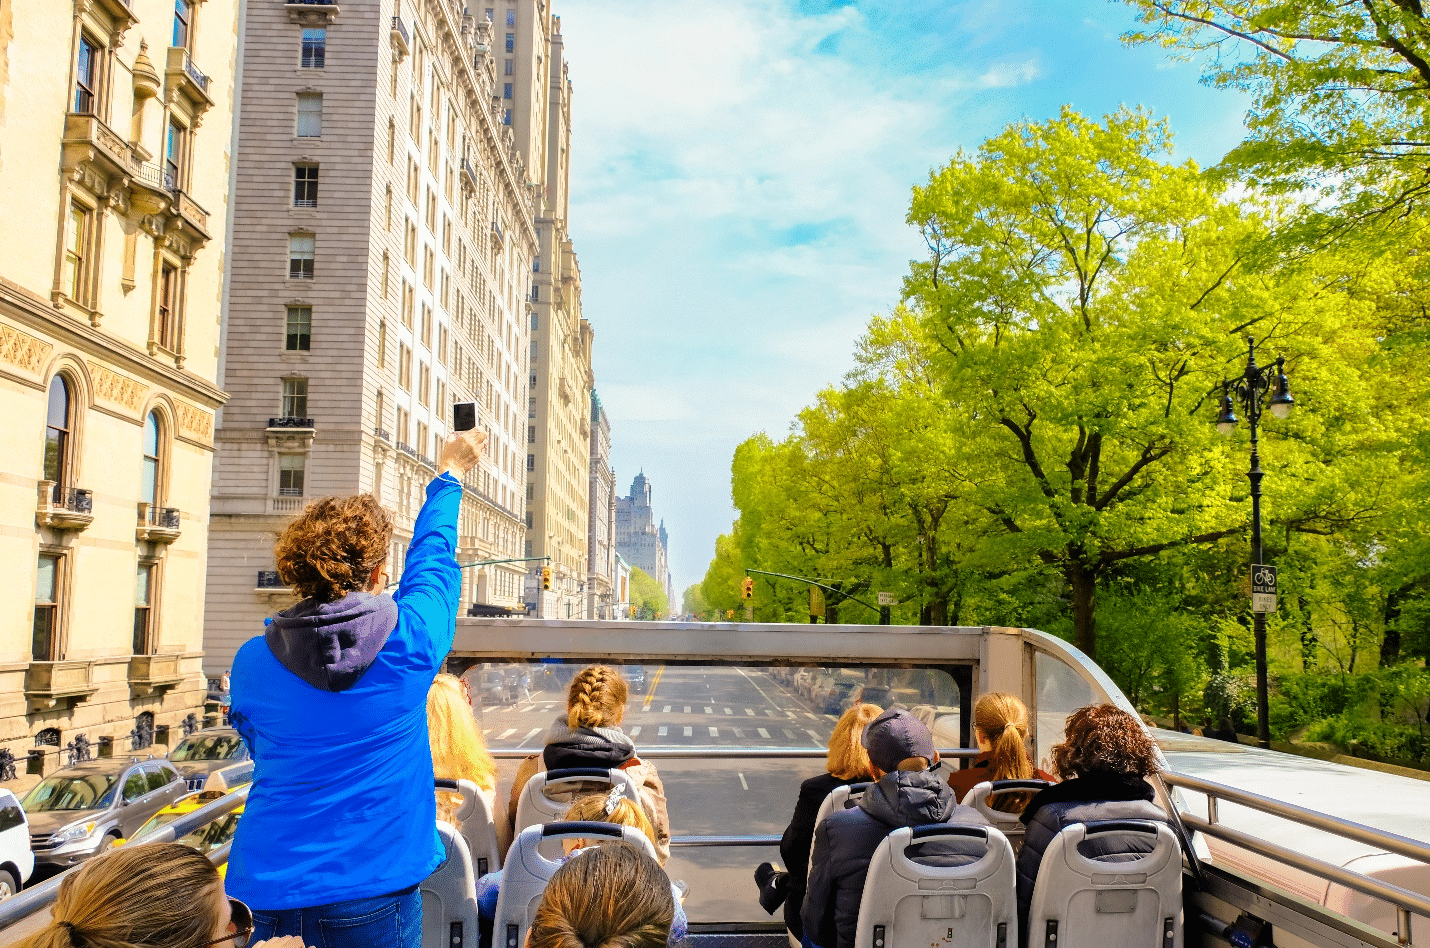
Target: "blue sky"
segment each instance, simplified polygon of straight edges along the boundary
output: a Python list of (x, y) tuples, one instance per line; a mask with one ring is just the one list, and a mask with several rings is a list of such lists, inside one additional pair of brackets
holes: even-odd
[(618, 491), (624, 494), (641, 468), (652, 481), (656, 514), (667, 521), (676, 594), (703, 576), (718, 535), (733, 522), (728, 470), (735, 445), (760, 430), (782, 439), (798, 411), (850, 369), (853, 344), (871, 315), (894, 307), (908, 262), (922, 253), (922, 240), (904, 222), (911, 189), (961, 148), (970, 150), (1012, 121), (1048, 119), (1065, 103), (1098, 117), (1123, 104), (1144, 106), (1171, 120), (1179, 156), (1214, 164), (1243, 134), (1244, 97), (1200, 85), (1198, 69), (1151, 47), (1128, 48), (1118, 37), (1135, 24), (1129, 6), (1107, 0), (868, 0), (624, 0), (555, 0), (574, 80), (571, 229), (582, 271), (584, 313), (594, 326), (596, 386), (611, 419)]

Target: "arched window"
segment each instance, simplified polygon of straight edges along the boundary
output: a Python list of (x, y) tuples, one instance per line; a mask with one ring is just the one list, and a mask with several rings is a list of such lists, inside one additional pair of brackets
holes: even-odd
[(141, 500), (153, 506), (157, 506), (159, 502), (160, 446), (160, 428), (158, 414), (151, 411), (146, 418), (144, 431), (142, 473)]
[(46, 439), (44, 458), (44, 479), (62, 486), (66, 480), (70, 449), (71, 423), (71, 401), (69, 387), (62, 376), (56, 374), (49, 387)]

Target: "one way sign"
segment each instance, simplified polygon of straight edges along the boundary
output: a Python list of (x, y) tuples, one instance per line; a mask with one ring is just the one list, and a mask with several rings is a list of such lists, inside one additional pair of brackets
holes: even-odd
[(1277, 611), (1277, 571), (1275, 567), (1263, 565), (1253, 565), (1252, 570), (1252, 591), (1251, 596), (1253, 613), (1271, 613)]

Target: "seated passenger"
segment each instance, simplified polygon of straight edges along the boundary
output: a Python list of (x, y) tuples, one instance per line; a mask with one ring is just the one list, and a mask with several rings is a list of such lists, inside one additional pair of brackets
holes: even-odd
[(303, 940), (294, 936), (249, 943), (254, 921), (246, 905), (225, 896), (222, 879), (207, 858), (191, 848), (174, 842), (121, 847), (90, 860), (62, 882), (49, 920), (41, 930), (15, 943), (15, 948), (202, 948), (236, 943), (254, 948), (304, 948)]
[(666, 801), (661, 781), (654, 765), (638, 759), (632, 740), (621, 730), (628, 690), (625, 681), (614, 668), (594, 664), (585, 668), (573, 678), (568, 691), (567, 711), (558, 716), (546, 735), (543, 753), (523, 759), (513, 782), (509, 806), (508, 820), (514, 829), (518, 802), (526, 784), (537, 771), (587, 767), (624, 770), (640, 785), (646, 815), (656, 831), (656, 849), (662, 866), (668, 858), (670, 833)]
[[(1056, 778), (1032, 765), (1027, 749), (1028, 733), (1028, 710), (1019, 698), (1009, 693), (991, 692), (982, 696), (975, 705), (973, 719), (975, 737), (980, 753), (967, 768), (954, 772), (948, 780), (956, 799), (961, 802), (975, 784), (986, 781), (1013, 779), (1039, 779), (1053, 782)], [(989, 805), (1002, 812), (1020, 813), (1033, 794), (1027, 792), (1007, 792), (990, 797)]]
[(786, 870), (778, 873), (770, 863), (764, 863), (756, 869), (755, 877), (760, 889), (760, 905), (771, 914), (783, 903), (786, 928), (796, 940), (802, 939), (803, 929), (800, 918), (806, 887), (811, 846), (818, 812), (825, 799), (836, 787), (873, 779), (868, 754), (861, 742), (864, 728), (882, 712), (876, 705), (857, 704), (844, 712), (833, 730), (830, 740), (825, 772), (802, 782), (792, 818), (781, 839), (780, 851)]
[[(1080, 707), (1067, 719), (1064, 741), (1052, 749), (1053, 764), (1063, 782), (1039, 791), (1023, 810), (1020, 819), (1028, 828), (1017, 861), (1017, 886), (1020, 939), (1026, 944), (1026, 924), (1041, 860), (1052, 839), (1069, 824), (1101, 820), (1132, 819), (1168, 822), (1166, 814), (1156, 802), (1153, 788), (1144, 778), (1160, 771), (1156, 747), (1137, 718), (1110, 704)], [(1115, 861), (1118, 854), (1150, 852), (1145, 836), (1106, 834), (1085, 842), (1083, 852), (1090, 857), (1106, 856)]]
[[(812, 848), (812, 861), (802, 913), (803, 944), (823, 948), (853, 948), (861, 897), (871, 857), (888, 833), (899, 827), (941, 823), (988, 825), (978, 812), (955, 802), (950, 788), (940, 774), (929, 770), (939, 759), (928, 728), (904, 709), (896, 707), (884, 712), (867, 727), (862, 738), (877, 783), (865, 792), (856, 807), (833, 813), (816, 828)], [(919, 860), (931, 865), (948, 866), (966, 865), (977, 860), (985, 850), (980, 842), (935, 841), (920, 845)]]
[[(564, 820), (602, 822), (637, 828), (655, 845), (655, 832), (641, 808), (624, 796), (619, 788), (614, 788), (606, 795), (592, 794), (579, 798), (565, 814)], [(482, 876), (476, 885), (476, 897), (479, 910), (483, 918), (494, 919), (500, 890), (502, 872), (498, 870)], [(681, 902), (683, 898), (682, 885), (670, 883), (675, 902), (670, 939), (672, 945), (685, 937), (687, 923)], [(593, 844), (586, 839), (568, 838), (562, 840), (565, 860), (590, 848)]]
[[(461, 679), (446, 673), (437, 675), (429, 689), (426, 708), (434, 774), (437, 779), (468, 780), (476, 784), (493, 819), (499, 851), (505, 853), (510, 841), (509, 825), (496, 810), (496, 764), (487, 749), (473, 714), (470, 699)], [(461, 802), (460, 794), (444, 791), (436, 791), (437, 819), (454, 825)]]
[(646, 854), (622, 845), (603, 845), (584, 850), (555, 872), (548, 884), (529, 931), (526, 948), (665, 948), (674, 941), (672, 926), (676, 905), (666, 877), (658, 864)]

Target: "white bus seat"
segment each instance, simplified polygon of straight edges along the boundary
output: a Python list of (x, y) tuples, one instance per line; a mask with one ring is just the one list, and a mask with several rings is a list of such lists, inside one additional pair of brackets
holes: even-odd
[(639, 828), (599, 822), (572, 821), (530, 826), (519, 833), (507, 855), (498, 895), (493, 932), (493, 948), (523, 948), (535, 912), (540, 903), (546, 884), (563, 862), (547, 858), (539, 852), (540, 843), (572, 838), (602, 843), (623, 843), (640, 849), (655, 859), (658, 855), (649, 839)]
[[(814, 830), (817, 832), (819, 826), (831, 813), (841, 811), (855, 806), (866, 790), (873, 785), (872, 781), (836, 786), (822, 801), (814, 822)], [(812, 862), (813, 848), (812, 845), (806, 878), (812, 874)]]
[(962, 802), (975, 809), (1006, 836), (1016, 856), (1021, 847), (1026, 828), (1020, 819), (1020, 814), (994, 809), (988, 801), (991, 796), (1010, 790), (1029, 790), (1035, 792), (1052, 785), (1051, 782), (1038, 779), (1009, 779), (996, 781), (984, 781), (974, 785)]
[(435, 782), (435, 789), (461, 793), (462, 802), (455, 816), (458, 829), (465, 840), (473, 860), (477, 877), (501, 869), (502, 857), (495, 825), (486, 800), (474, 782), (467, 780), (451, 780), (438, 778)]
[[(1164, 823), (1148, 820), (1107, 820), (1067, 825), (1050, 843), (1039, 866), (1028, 917), (1028, 945), (1032, 948), (1183, 948), (1181, 887), (1182, 881), (1181, 849), (1174, 831)], [(1096, 858), (1084, 856), (1079, 847), (1087, 838), (1106, 833), (1133, 833), (1156, 837), (1151, 852)]]
[(422, 948), (478, 948), (480, 940), (479, 912), (475, 897), (476, 878), (472, 859), (466, 841), (451, 824), (439, 820), (436, 825), (446, 853), (445, 861), (419, 885), (422, 907)]
[[(528, 780), (519, 797), (515, 820), (513, 840), (527, 828), (563, 820), (572, 803), (579, 797), (591, 793), (608, 793), (610, 787), (619, 786), (623, 788), (623, 795), (644, 809), (639, 786), (627, 772), (617, 769), (589, 768), (569, 768), (549, 771), (539, 771)], [(560, 854), (559, 847), (549, 843), (541, 847), (541, 852), (549, 858), (554, 858)]]
[[(854, 948), (925, 948), (932, 944), (944, 948), (1018, 948), (1015, 860), (1009, 842), (997, 828), (977, 825), (939, 824), (898, 828), (882, 841), (871, 860), (860, 904)], [(909, 854), (909, 848), (928, 842), (972, 840), (984, 849), (975, 862), (960, 866), (932, 866)]]

